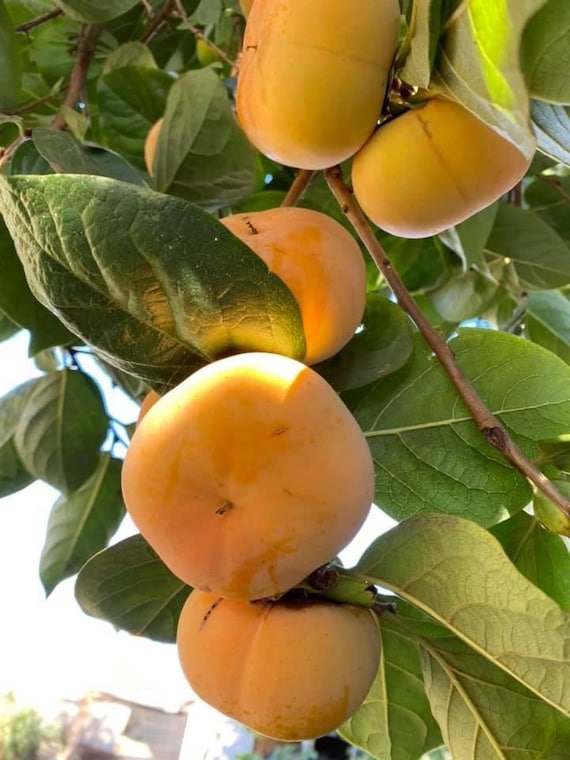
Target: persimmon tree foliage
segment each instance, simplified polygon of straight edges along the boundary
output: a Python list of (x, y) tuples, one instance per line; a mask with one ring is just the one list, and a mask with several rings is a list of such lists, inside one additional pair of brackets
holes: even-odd
[[(365, 700), (337, 730), (378, 760), (415, 760), (445, 744), (455, 760), (569, 758), (570, 736), (570, 301), (570, 6), (567, 0), (405, 0), (391, 4), (389, 29), (377, 38), (394, 44), (377, 79), (368, 66), (358, 87), (351, 85), (365, 55), (375, 56), (375, 31), (358, 14), (378, 11), (373, 2), (345, 4), (345, 36), (358, 29), (363, 43), (349, 50), (350, 67), (338, 50), (325, 66), (301, 57), (325, 27), (312, 11), (292, 68), (287, 40), (276, 47), (271, 95), (260, 109), (256, 48), (268, 31), (256, 27), (256, 3), (213, 0), (0, 0), (0, 340), (24, 330), (41, 375), (0, 398), (0, 497), (41, 479), (58, 489), (39, 566), (46, 593), (76, 574), (76, 597), (82, 610), (137, 635), (174, 643), (180, 613), (191, 592), (141, 535), (112, 542), (125, 513), (121, 487), (122, 464), (134, 427), (109, 416), (99, 380), (105, 376), (139, 404), (152, 392), (154, 421), (163, 396), (199, 370), (231, 355), (262, 351), (302, 362), (307, 353), (305, 296), (268, 257), (247, 246), (248, 234), (266, 211), (292, 205), (326, 215), (359, 249), (366, 266), (364, 315), (344, 346), (312, 366), (367, 442), (374, 465), (374, 504), (398, 524), (372, 541), (356, 566), (299, 564), (314, 570), (285, 595), (299, 604), (367, 606), (378, 621), (379, 668)], [(338, 464), (325, 458), (298, 471), (329, 488)], [(235, 619), (257, 617), (242, 599), (222, 607), (241, 610)], [(323, 105), (328, 94), (343, 105), (334, 119)], [(264, 675), (271, 680), (272, 638), (265, 646)], [(316, 268), (307, 279), (315, 294), (325, 289)], [(341, 647), (334, 650), (333, 669), (347, 670)], [(245, 226), (239, 235), (224, 218), (239, 214)], [(219, 413), (217, 441), (233, 421)], [(302, 75), (322, 71), (305, 90)], [(247, 83), (240, 83), (240, 59), (246, 61)], [(450, 100), (458, 123), (444, 116)], [(310, 329), (319, 327), (317, 298)], [(315, 673), (326, 673), (321, 649)], [(322, 617), (334, 626), (336, 607)], [(289, 672), (280, 658), (273, 673)], [(294, 641), (280, 630), (274, 641)], [(231, 636), (220, 661), (231, 656)], [(239, 561), (239, 539), (230, 554)], [(294, 603), (282, 620), (294, 619)]]

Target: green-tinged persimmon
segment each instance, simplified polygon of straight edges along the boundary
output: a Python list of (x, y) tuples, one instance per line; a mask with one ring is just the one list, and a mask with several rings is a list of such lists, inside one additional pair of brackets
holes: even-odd
[(173, 573), (191, 586), (229, 597), (256, 599), (277, 595), (293, 587), (319, 566), (333, 558), (352, 539), (365, 520), (374, 495), (373, 465), (369, 447), (353, 416), (330, 385), (312, 369), (298, 361), (279, 355), (259, 352), (239, 354), (208, 364), (161, 398), (148, 411), (136, 429), (126, 455), (122, 471), (123, 494), (128, 511), (139, 530)]
[(440, 97), (436, 97), (380, 126), (363, 148), (355, 155), (352, 166), (352, 181), (355, 197), (366, 215), (383, 230), (399, 237), (416, 238), (432, 236), (464, 220), (492, 203), (518, 183), (531, 163), (514, 145), (458, 103)]
[(281, 207), (263, 211), (237, 214), (221, 219), (222, 223), (253, 250), (267, 265), (269, 269), (284, 281), (299, 302), (306, 342), (306, 352), (303, 360), (307, 364), (315, 364), (337, 353), (353, 336), (362, 319), (366, 298), (366, 274), (364, 260), (358, 245), (348, 231), (332, 218), (320, 212), (296, 207)]
[(308, 169), (323, 169), (346, 160), (358, 150), (371, 134), (379, 118), (399, 37), (400, 11), (397, 0), (359, 0), (357, 8), (343, 0), (255, 0), (248, 16), (239, 71), (236, 100), (238, 119), (248, 138), (261, 152), (282, 164)]
[(257, 732), (286, 742), (315, 738), (333, 731), (359, 707), (369, 691), (379, 666), (380, 642), (377, 623), (371, 610), (348, 605), (317, 601), (251, 602), (225, 599), (214, 594), (192, 591), (183, 608), (178, 625), (177, 646), (182, 669), (193, 690), (205, 701), (223, 713), (243, 723)]

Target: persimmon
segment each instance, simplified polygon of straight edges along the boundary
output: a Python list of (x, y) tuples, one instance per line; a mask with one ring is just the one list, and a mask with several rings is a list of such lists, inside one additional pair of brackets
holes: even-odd
[(182, 669), (193, 690), (205, 701), (223, 713), (243, 723), (257, 732), (286, 742), (315, 738), (333, 731), (357, 709), (366, 697), (378, 669), (380, 652), (380, 642), (376, 620), (370, 610), (349, 605), (318, 601), (249, 602), (222, 598), (214, 594), (193, 591), (185, 603), (178, 623), (177, 646)]
[(460, 222), (489, 205), (513, 187), (525, 173), (531, 162), (514, 145), (458, 103), (436, 96), (420, 107), (412, 109), (381, 126), (354, 158), (352, 168), (352, 181), (355, 197), (367, 216), (382, 229), (399, 237), (414, 238), (432, 236)]
[(315, 364), (337, 353), (351, 338), (362, 319), (366, 298), (366, 271), (363, 257), (357, 243), (344, 227), (327, 215), (311, 210), (295, 207), (280, 207), (257, 212), (240, 213), (221, 219), (222, 223), (253, 250), (267, 264), (268, 268), (285, 282), (299, 303), (306, 341), (305, 364)]
[(380, 115), (399, 35), (400, 11), (397, 0), (359, 0), (357, 9), (345, 0), (255, 0), (249, 14), (245, 32), (237, 86), (236, 101), (238, 120), (252, 144), (263, 153), (282, 164), (308, 169), (322, 169), (340, 163), (355, 153), (371, 134)]
[(138, 426), (143, 418), (150, 409), (161, 397), (155, 390), (150, 390), (145, 396), (141, 404), (137, 418), (136, 425)]
[(144, 147), (144, 158), (148, 173), (152, 176), (154, 175), (153, 168), (154, 157), (157, 143), (161, 127), (163, 122), (163, 118), (161, 118), (153, 124), (146, 137)]
[(329, 384), (311, 368), (286, 356), (259, 352), (230, 356), (201, 368), (155, 403), (141, 421), (132, 438), (122, 468), (123, 495), (129, 513), (143, 535), (174, 574), (192, 586), (225, 596), (255, 599), (281, 594), (299, 582), (317, 567), (328, 561), (354, 537), (366, 518), (374, 493), (373, 466), (369, 447), (355, 419)]
[(250, 12), (254, 0), (239, 0), (239, 4), (242, 11), (243, 15), (247, 18)]

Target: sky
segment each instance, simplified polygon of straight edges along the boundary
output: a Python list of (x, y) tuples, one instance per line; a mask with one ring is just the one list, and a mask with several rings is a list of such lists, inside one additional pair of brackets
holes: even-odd
[[(46, 600), (39, 576), (38, 567), (50, 510), (58, 495), (54, 489), (38, 481), (22, 491), (0, 500), (0, 602), (2, 610), (0, 632), (0, 696), (12, 690), (23, 702), (40, 705), (55, 699), (79, 699), (90, 691), (100, 691), (148, 705), (175, 711), (195, 697), (180, 673), (175, 646), (153, 642), (114, 630), (109, 623), (86, 616), (74, 599), (74, 578), (63, 581)], [(21, 332), (9, 340), (0, 343), (0, 396), (39, 372), (28, 356), (27, 333)], [(346, 566), (354, 564), (373, 538), (395, 524), (374, 506), (367, 522), (355, 539), (340, 555)], [(107, 386), (104, 391), (109, 412), (126, 423), (136, 418), (137, 408), (122, 397), (114, 395)], [(135, 529), (127, 518), (114, 538), (114, 542), (134, 533)]]

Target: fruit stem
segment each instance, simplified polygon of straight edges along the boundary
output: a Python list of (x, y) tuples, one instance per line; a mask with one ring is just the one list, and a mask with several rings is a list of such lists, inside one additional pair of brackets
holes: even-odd
[(298, 171), (281, 205), (282, 206), (295, 206), (300, 200), (315, 175), (315, 171), (302, 169)]
[(392, 290), (400, 306), (414, 322), (424, 339), (439, 361), (464, 402), (486, 441), (500, 452), (508, 462), (518, 469), (533, 486), (554, 502), (565, 515), (570, 517), (570, 503), (541, 471), (523, 455), (506, 430), (485, 404), (457, 364), (451, 347), (434, 328), (418, 306), (393, 267), (387, 255), (343, 178), (340, 167), (333, 167), (324, 172), (330, 188), (341, 208)]

